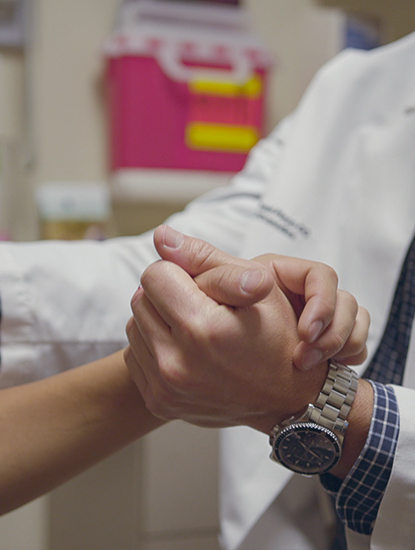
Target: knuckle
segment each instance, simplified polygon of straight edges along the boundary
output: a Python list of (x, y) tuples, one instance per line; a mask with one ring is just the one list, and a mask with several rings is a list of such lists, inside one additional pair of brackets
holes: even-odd
[(185, 366), (183, 360), (175, 355), (163, 358), (158, 360), (158, 366), (161, 379), (161, 384), (158, 388), (158, 393), (159, 397), (167, 402), (171, 399), (174, 391), (181, 391), (187, 388), (190, 383), (189, 371)]
[(365, 349), (366, 345), (366, 338), (359, 335), (356, 335), (352, 334), (348, 340), (345, 346), (345, 350), (348, 354), (352, 354), (355, 355), (359, 354)]
[(368, 355), (368, 351), (366, 347), (364, 347), (364, 348), (360, 353), (347, 355), (349, 354), (338, 354), (337, 358), (342, 361), (343, 361), (349, 365), (359, 365), (361, 364), (367, 359)]
[(167, 277), (171, 274), (172, 269), (176, 269), (176, 265), (167, 260), (160, 259), (154, 262), (147, 267), (144, 271), (141, 276), (141, 284), (144, 289), (149, 286), (152, 282), (162, 278)]
[(356, 316), (358, 312), (359, 308), (358, 302), (357, 301), (355, 297), (350, 293), (346, 291), (340, 291), (338, 292), (343, 292), (346, 300), (350, 309), (354, 316)]
[(160, 369), (161, 376), (164, 382), (173, 388), (178, 389), (182, 389), (186, 387), (187, 383), (187, 377), (185, 374), (184, 370), (177, 365), (169, 365), (168, 369), (165, 367)]
[(342, 334), (338, 333), (332, 335), (331, 348), (337, 352), (343, 348), (346, 341), (346, 336)]
[(364, 328), (366, 335), (368, 334), (371, 322), (371, 317), (369, 311), (365, 308), (361, 306), (359, 306), (357, 315), (358, 319), (360, 319), (361, 323), (364, 327)]
[(156, 262), (151, 264), (144, 270), (144, 271), (141, 276), (141, 284), (144, 284), (151, 276), (151, 275), (154, 271)]
[(206, 269), (210, 268), (212, 258), (215, 255), (216, 251), (215, 247), (205, 241), (198, 240), (193, 242), (192, 245), (195, 248), (194, 253), (195, 262), (195, 266), (198, 272), (202, 272)]
[(324, 357), (333, 356), (339, 353), (344, 347), (346, 340), (346, 336), (338, 332), (337, 332), (330, 335), (330, 338), (326, 338), (319, 342), (316, 346), (322, 352)]
[(181, 331), (181, 336), (183, 340), (185, 347), (195, 346), (197, 347), (203, 344), (206, 340), (211, 329), (211, 324), (206, 316), (203, 312), (199, 311), (183, 320), (182, 326), (180, 327)]
[(143, 398), (147, 409), (155, 416), (164, 420), (171, 420), (175, 418), (173, 411), (174, 401), (172, 392), (162, 384), (156, 384), (158, 385), (153, 385), (151, 391), (146, 392), (146, 394)]
[(308, 268), (308, 273), (314, 272), (319, 274), (322, 280), (330, 283), (334, 286), (338, 286), (338, 275), (335, 269), (329, 265), (321, 262), (311, 262)]
[(132, 339), (133, 336), (137, 328), (133, 317), (131, 317), (128, 321), (126, 327), (126, 334), (128, 338), (128, 339)]
[(171, 416), (163, 403), (159, 402), (154, 396), (150, 396), (145, 399), (145, 403), (146, 407), (152, 415), (163, 420), (172, 420)]
[(132, 362), (133, 356), (130, 346), (128, 346), (124, 349), (123, 353), (123, 357), (125, 364), (126, 362), (127, 367), (129, 367), (129, 364)]
[(326, 276), (332, 280), (337, 286), (338, 283), (338, 275), (334, 268), (330, 267), (332, 266), (325, 265)]

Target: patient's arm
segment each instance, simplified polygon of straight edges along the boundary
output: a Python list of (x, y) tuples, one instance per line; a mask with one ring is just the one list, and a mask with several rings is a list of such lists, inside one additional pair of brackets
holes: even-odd
[(0, 391), (0, 514), (6, 513), (49, 491), (163, 423), (147, 410), (136, 386), (131, 380), (124, 362), (122, 352), (40, 381)]

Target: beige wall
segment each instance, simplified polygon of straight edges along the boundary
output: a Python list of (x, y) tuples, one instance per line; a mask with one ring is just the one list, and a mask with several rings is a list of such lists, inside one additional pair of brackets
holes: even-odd
[(105, 129), (102, 98), (102, 80), (103, 66), (101, 52), (102, 43), (112, 24), (117, 0), (37, 0), (37, 11), (35, 17), (33, 88), (34, 124), (34, 137), (35, 179), (40, 182), (58, 179), (79, 180), (98, 180), (106, 177), (105, 144)]

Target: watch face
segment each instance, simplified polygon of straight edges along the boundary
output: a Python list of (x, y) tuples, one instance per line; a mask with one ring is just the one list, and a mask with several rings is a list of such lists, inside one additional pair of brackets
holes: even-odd
[(332, 468), (339, 460), (341, 453), (341, 446), (339, 440), (335, 434), (322, 426), (312, 423), (298, 423), (289, 425), (281, 431), (274, 441), (272, 457), (273, 458), (291, 470), (298, 473), (307, 475), (320, 474)]

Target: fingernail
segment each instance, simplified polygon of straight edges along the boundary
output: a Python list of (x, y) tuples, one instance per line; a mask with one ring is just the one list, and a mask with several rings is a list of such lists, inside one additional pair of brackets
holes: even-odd
[(241, 286), (242, 290), (249, 294), (253, 293), (260, 285), (264, 279), (264, 274), (262, 270), (255, 269), (257, 270), (253, 270), (247, 271), (242, 275), (241, 280)]
[(163, 238), (163, 246), (170, 248), (175, 249), (179, 248), (183, 241), (184, 236), (180, 233), (168, 226), (165, 226)]
[(303, 359), (302, 364), (304, 370), (308, 370), (312, 368), (321, 362), (323, 357), (323, 353), (320, 350), (316, 349), (312, 349), (308, 351), (304, 355)]
[(316, 321), (315, 321), (310, 325), (308, 333), (310, 343), (314, 343), (320, 335), (322, 333), (324, 326), (323, 322), (320, 320)]

